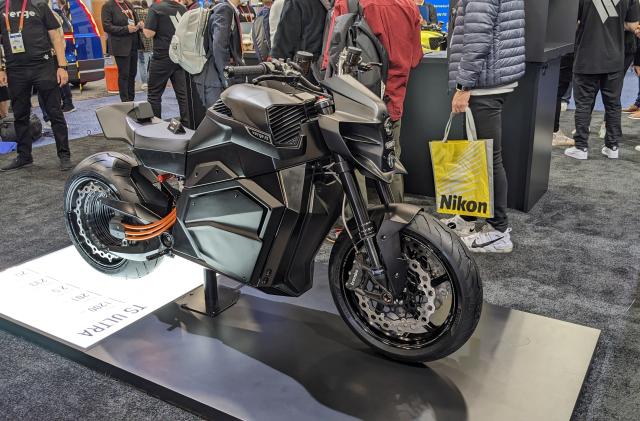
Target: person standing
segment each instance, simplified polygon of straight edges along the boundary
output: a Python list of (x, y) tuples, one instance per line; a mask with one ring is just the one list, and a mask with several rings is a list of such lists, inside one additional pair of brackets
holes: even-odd
[(575, 119), (576, 132), (574, 137), (575, 146), (565, 150), (565, 155), (578, 160), (588, 160), (588, 141), (592, 112), (598, 91), (600, 91), (605, 108), (605, 122), (606, 128), (605, 143), (600, 152), (612, 160), (619, 157), (618, 143), (622, 135), (621, 120), (621, 93), (624, 79), (625, 51), (625, 30), (637, 34), (640, 15), (637, 2), (633, 0), (622, 0), (615, 4), (615, 10), (606, 10), (590, 1), (580, 0), (578, 16), (578, 29), (576, 43), (573, 86), (576, 106)]
[[(3, 17), (0, 21), (2, 43), (6, 64), (0, 71), (0, 86), (9, 86), (10, 97), (15, 120), (15, 129), (17, 137), (17, 157), (4, 167), (0, 171), (8, 171), (27, 167), (33, 163), (30, 123), (32, 90), (36, 88), (42, 95), (44, 108), (49, 116), (56, 144), (61, 170), (66, 171), (72, 168), (68, 138), (68, 129), (61, 106), (60, 87), (68, 82), (67, 64), (65, 54), (65, 42), (59, 31), (60, 24), (45, 0), (7, 0), (0, 2)], [(55, 59), (52, 55), (52, 48), (55, 52)]]
[[(400, 160), (401, 151), (400, 146), (401, 120), (404, 109), (404, 102), (410, 71), (418, 65), (423, 56), (423, 52), (421, 44), (421, 16), (414, 0), (358, 0), (365, 21), (383, 46), (387, 54), (388, 62), (388, 71), (383, 100), (385, 101), (391, 121), (396, 159)], [(396, 174), (391, 184), (391, 188), (395, 201), (400, 202), (404, 201), (404, 187), (402, 175)], [(334, 5), (333, 14), (329, 24), (332, 29), (338, 17), (349, 12), (348, 0), (337, 0)], [(367, 195), (364, 177), (358, 177), (361, 191), (366, 199)], [(322, 66), (326, 67), (330, 56), (325, 51), (325, 62)]]
[(510, 93), (514, 91), (525, 72), (525, 21), (524, 0), (459, 0), (455, 13), (451, 42), (449, 63), (450, 87), (456, 90), (452, 102), (452, 111), (459, 114), (471, 108), (476, 124), (478, 139), (493, 139), (494, 215), (479, 232), (474, 232), (475, 222), (472, 218), (454, 217), (444, 222), (458, 233), (471, 252), (508, 253), (512, 251), (511, 230), (506, 212), (508, 185), (502, 154), (502, 112), (505, 101)]
[(564, 97), (571, 84), (573, 76), (573, 68), (574, 54), (570, 53), (561, 57), (559, 76), (559, 81), (556, 99), (556, 107), (554, 119), (554, 125), (552, 142), (552, 146), (573, 146), (575, 143), (574, 139), (567, 136), (563, 133), (560, 127), (560, 117), (562, 110), (563, 97)]
[(322, 52), (323, 37), (325, 26), (325, 20), (327, 12), (327, 6), (320, 0), (286, 0), (284, 3), (272, 45), (271, 56), (276, 59), (293, 59), (298, 51), (304, 51), (313, 54), (315, 62)]
[[(146, 91), (148, 87), (148, 70), (153, 48), (153, 41), (142, 34), (141, 35), (142, 46), (138, 51), (138, 72), (140, 76), (142, 84), (141, 88)], [(145, 21), (147, 16), (149, 7), (146, 0), (138, 0), (133, 3), (134, 10), (141, 22)]]
[(170, 43), (180, 18), (188, 10), (180, 3), (173, 0), (163, 0), (152, 5), (149, 9), (147, 18), (144, 24), (144, 36), (153, 39), (153, 54), (149, 66), (148, 100), (152, 107), (155, 117), (162, 118), (161, 107), (162, 96), (170, 79), (179, 105), (181, 123), (189, 128), (189, 118), (186, 77), (184, 70), (170, 59), (169, 54)]
[(135, 101), (135, 81), (137, 73), (137, 67), (138, 51), (142, 45), (139, 32), (142, 27), (142, 23), (138, 17), (131, 3), (127, 0), (109, 0), (104, 6), (102, 10), (102, 21), (104, 30), (109, 36), (111, 53), (115, 58), (116, 63), (118, 70), (118, 85), (120, 98), (122, 102)]
[(231, 83), (224, 75), (224, 67), (231, 65), (243, 65), (242, 50), (242, 38), (239, 12), (237, 8), (240, 0), (227, 0), (214, 6), (210, 16), (208, 25), (209, 31), (210, 55), (202, 72), (194, 77), (195, 84), (203, 105), (208, 108), (218, 100), (221, 94)]
[(270, 44), (272, 46), (274, 42), (275, 36), (280, 20), (285, 0), (274, 0), (271, 7), (269, 15)]

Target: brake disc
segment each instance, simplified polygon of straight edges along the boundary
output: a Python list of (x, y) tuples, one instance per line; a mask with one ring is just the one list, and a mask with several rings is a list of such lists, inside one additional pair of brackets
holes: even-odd
[(418, 260), (408, 259), (409, 271), (413, 272), (417, 280), (416, 286), (417, 292), (414, 301), (421, 301), (416, 307), (417, 313), (408, 313), (405, 302), (397, 302), (380, 308), (381, 304), (366, 296), (361, 288), (355, 290), (359, 307), (368, 317), (369, 323), (385, 331), (391, 332), (398, 336), (426, 333), (428, 330), (427, 326), (431, 317), (437, 309), (436, 304), (437, 292), (431, 285), (431, 276), (425, 271)]
[[(109, 191), (103, 187), (93, 182), (91, 182), (78, 191), (78, 196), (75, 203), (74, 213), (76, 214), (76, 220), (79, 230), (79, 234), (82, 238), (84, 242), (89, 248), (93, 254), (98, 256), (103, 259), (108, 260), (110, 264), (115, 260), (119, 259), (119, 257), (108, 252), (103, 251), (90, 239), (85, 230), (82, 217), (83, 213), (83, 207), (86, 208), (87, 204), (85, 197), (95, 195), (99, 196), (95, 200), (101, 197), (110, 197), (111, 195)], [(84, 209), (84, 215), (88, 214), (87, 209)], [(92, 228), (88, 227), (89, 231)]]

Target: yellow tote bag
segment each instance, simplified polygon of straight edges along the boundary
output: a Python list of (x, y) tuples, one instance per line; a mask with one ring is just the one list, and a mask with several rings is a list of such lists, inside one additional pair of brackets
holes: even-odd
[(493, 166), (493, 139), (478, 140), (473, 116), (470, 109), (466, 109), (466, 129), (469, 140), (460, 140), (450, 141), (448, 138), (454, 114), (452, 113), (447, 124), (443, 141), (433, 141), (429, 143), (435, 183), (437, 212), (441, 213), (490, 218), (494, 215)]

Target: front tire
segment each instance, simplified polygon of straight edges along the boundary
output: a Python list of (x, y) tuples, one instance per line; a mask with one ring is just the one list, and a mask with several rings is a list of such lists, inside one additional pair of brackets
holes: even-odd
[[(109, 222), (114, 215), (114, 211), (102, 205), (98, 199), (107, 197), (132, 203), (142, 204), (130, 180), (131, 169), (137, 165), (134, 159), (119, 153), (109, 152), (96, 154), (85, 159), (74, 169), (65, 186), (65, 199), (64, 203), (65, 225), (72, 242), (84, 260), (97, 270), (108, 275), (125, 278), (138, 278), (148, 275), (160, 264), (162, 257), (149, 261), (141, 261), (124, 259), (109, 252), (109, 247), (123, 244), (120, 240), (110, 235)], [(156, 239), (148, 241), (159, 241)]]
[[(421, 211), (409, 225), (400, 232), (403, 254), (410, 261), (406, 297), (390, 306), (385, 306), (357, 292), (346, 288), (346, 283), (353, 271), (355, 256), (355, 248), (349, 237), (344, 231), (334, 245), (330, 259), (329, 272), (330, 287), (335, 304), (346, 323), (361, 340), (377, 351), (393, 359), (408, 362), (426, 362), (441, 359), (453, 353), (466, 343), (478, 324), (482, 307), (482, 287), (476, 264), (458, 237), (432, 217)], [(375, 293), (375, 283), (365, 280), (361, 287)]]

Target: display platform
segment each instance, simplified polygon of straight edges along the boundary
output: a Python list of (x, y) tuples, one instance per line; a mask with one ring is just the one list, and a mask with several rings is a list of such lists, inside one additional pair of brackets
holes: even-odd
[[(93, 368), (133, 384), (160, 398), (209, 418), (236, 418), (250, 420), (437, 420), (456, 421), (569, 420), (589, 366), (600, 332), (594, 329), (486, 304), (478, 329), (466, 345), (449, 358), (426, 365), (410, 365), (393, 362), (372, 352), (355, 337), (335, 312), (328, 288), (326, 265), (316, 265), (314, 289), (298, 299), (268, 296), (245, 287), (238, 303), (214, 319), (183, 309), (183, 303), (199, 303), (203, 298), (199, 288), (111, 335), (86, 351), (73, 348), (48, 335), (4, 319), (0, 319), (0, 327), (20, 335)], [(79, 256), (64, 263), (70, 272), (84, 263)], [(168, 275), (164, 264), (153, 275)], [(31, 306), (33, 312), (46, 312), (48, 308)], [(19, 298), (24, 306), (30, 306), (27, 296)]]

